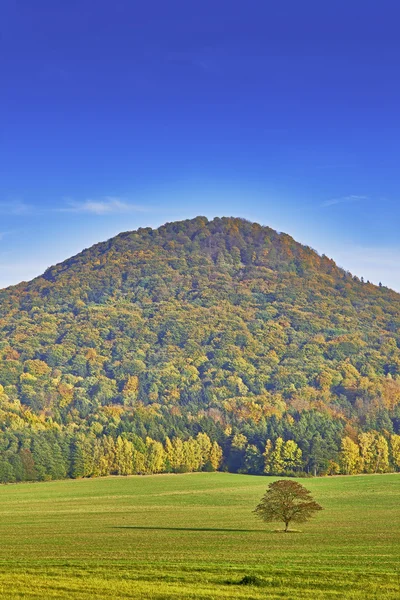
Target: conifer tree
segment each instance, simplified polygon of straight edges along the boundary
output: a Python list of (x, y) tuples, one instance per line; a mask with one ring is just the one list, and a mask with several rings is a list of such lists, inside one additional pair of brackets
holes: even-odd
[(244, 468), (246, 473), (253, 474), (257, 474), (262, 472), (263, 468), (263, 457), (257, 446), (253, 444), (249, 444), (246, 448), (244, 460)]

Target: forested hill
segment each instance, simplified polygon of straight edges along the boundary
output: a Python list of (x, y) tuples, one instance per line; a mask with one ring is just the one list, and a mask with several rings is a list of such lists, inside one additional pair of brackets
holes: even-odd
[[(0, 291), (0, 414), (2, 430), (0, 480), (25, 478), (29, 466), (32, 478), (101, 473), (87, 468), (80, 447), (103, 448), (104, 444), (125, 444), (136, 457), (140, 452), (147, 461), (150, 444), (162, 443), (163, 453), (170, 440), (189, 441), (202, 431), (225, 452), (222, 465), (232, 470), (262, 472), (268, 462), (263, 449), (292, 441), (301, 451), (294, 469), (324, 471), (332, 470), (352, 471), (344, 459), (343, 439), (355, 456), (363, 452), (362, 432), (371, 432), (371, 444), (386, 443), (387, 462), (379, 460), (379, 469), (397, 467), (395, 442), (400, 428), (400, 294), (355, 278), (324, 256), (271, 229), (238, 218), (196, 219), (168, 224), (156, 230), (147, 228), (121, 234), (47, 270), (40, 278)], [(44, 456), (55, 449), (62, 467), (49, 467)], [(174, 467), (165, 454), (163, 470), (190, 470), (188, 462)], [(364, 459), (353, 457), (359, 470), (367, 470)], [(144, 461), (138, 472), (148, 471)], [(104, 472), (120, 472), (111, 466)], [(284, 471), (275, 465), (270, 472)]]

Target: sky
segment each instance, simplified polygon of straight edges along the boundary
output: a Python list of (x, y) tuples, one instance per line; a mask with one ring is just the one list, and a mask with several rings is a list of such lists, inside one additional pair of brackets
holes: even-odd
[(335, 259), (338, 264), (357, 275), (400, 291), (400, 48), (398, 0), (352, 0), (329, 2), (309, 0), (68, 0), (0, 0), (0, 287), (28, 280), (79, 251), (120, 232), (198, 216), (240, 216), (277, 229)]

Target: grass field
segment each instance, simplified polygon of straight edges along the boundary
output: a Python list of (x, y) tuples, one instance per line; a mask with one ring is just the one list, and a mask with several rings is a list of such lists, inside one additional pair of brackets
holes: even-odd
[[(400, 599), (400, 475), (358, 476), (302, 480), (325, 509), (307, 524), (300, 526), (301, 533), (284, 534), (275, 532), (277, 525), (264, 526), (251, 512), (270, 482), (270, 478), (220, 473), (98, 479), (0, 486), (0, 597), (12, 600), (19, 598), (75, 598), (80, 600), (126, 598), (155, 599), (230, 599), (298, 599), (353, 598)], [(259, 576), (262, 586), (238, 585), (245, 574)]]

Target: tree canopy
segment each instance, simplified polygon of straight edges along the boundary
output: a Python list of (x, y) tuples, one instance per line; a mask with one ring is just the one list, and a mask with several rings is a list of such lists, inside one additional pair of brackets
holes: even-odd
[[(337, 266), (333, 261), (294, 241), (290, 236), (242, 219), (198, 217), (192, 220), (170, 223), (156, 230), (147, 228), (121, 234), (47, 270), (40, 278), (0, 291), (0, 455), (6, 473), (21, 473), (10, 460), (24, 450), (32, 452), (49, 430), (60, 438), (60, 452), (70, 458), (74, 435), (116, 438), (135, 435), (165, 444), (167, 438), (185, 441), (203, 431), (222, 448), (224, 467), (235, 471), (274, 474), (306, 472), (320, 473), (381, 471), (400, 468), (397, 437), (400, 433), (400, 294), (362, 281)], [(65, 471), (72, 472), (69, 461)]]
[(265, 522), (282, 521), (285, 525), (284, 532), (288, 532), (290, 522), (296, 522), (301, 523), (309, 520), (314, 514), (323, 509), (312, 497), (310, 491), (296, 481), (290, 480), (279, 480), (270, 484), (265, 494), (254, 511), (257, 516)]

